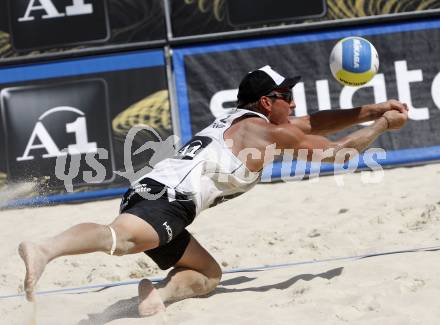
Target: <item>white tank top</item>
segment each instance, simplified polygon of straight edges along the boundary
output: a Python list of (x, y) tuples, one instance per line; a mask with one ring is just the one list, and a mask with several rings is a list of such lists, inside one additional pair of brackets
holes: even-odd
[(174, 157), (165, 159), (155, 165), (153, 170), (139, 179), (150, 178), (155, 180), (175, 191), (185, 194), (193, 200), (196, 206), (196, 214), (207, 208), (237, 196), (251, 189), (261, 179), (261, 172), (253, 172), (247, 169), (246, 165), (233, 154), (230, 148), (232, 143), (224, 138), (224, 132), (232, 125), (233, 121), (246, 115), (258, 116), (269, 122), (263, 114), (243, 109), (237, 109), (232, 113), (218, 118), (210, 125), (198, 133), (178, 151)]

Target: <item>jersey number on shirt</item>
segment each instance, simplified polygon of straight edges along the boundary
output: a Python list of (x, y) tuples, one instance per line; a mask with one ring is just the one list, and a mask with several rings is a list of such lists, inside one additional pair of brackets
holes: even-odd
[(212, 141), (212, 139), (208, 137), (202, 136), (195, 136), (179, 150), (175, 158), (179, 159), (188, 160), (192, 160), (198, 153), (209, 145)]

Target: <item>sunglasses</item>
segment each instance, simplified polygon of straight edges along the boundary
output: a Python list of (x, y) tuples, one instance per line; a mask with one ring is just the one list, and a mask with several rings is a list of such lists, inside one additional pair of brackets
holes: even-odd
[(293, 100), (293, 92), (291, 91), (288, 91), (284, 92), (272, 92), (267, 95), (266, 96), (266, 97), (273, 98), (281, 99), (289, 103), (290, 104)]

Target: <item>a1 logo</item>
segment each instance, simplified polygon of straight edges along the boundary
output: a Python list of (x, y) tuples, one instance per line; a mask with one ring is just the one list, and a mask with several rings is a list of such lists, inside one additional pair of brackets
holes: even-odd
[[(31, 154), (31, 150), (44, 149), (47, 153), (42, 155), (43, 158), (54, 158), (68, 154), (97, 153), (97, 146), (96, 142), (88, 142), (88, 138), (85, 114), (76, 108), (65, 106), (53, 108), (41, 115), (34, 128), (22, 156), (16, 158), (17, 161), (22, 161), (35, 159)], [(62, 113), (65, 112), (71, 112), (80, 116), (73, 122), (66, 124), (65, 129), (67, 133), (73, 133), (75, 136), (76, 144), (68, 144), (67, 152), (60, 150), (50, 134), (47, 130), (43, 123), (45, 117), (55, 113)]]
[(110, 37), (110, 27), (108, 15), (107, 0), (8, 0), (8, 13), (10, 26), (11, 42), (14, 48), (18, 51), (22, 51), (37, 50), (47, 48), (53, 48), (101, 42), (106, 42)]
[(28, 7), (27, 5), (26, 11), (22, 17), (18, 18), (18, 22), (30, 21), (34, 20), (36, 16), (32, 16), (34, 12), (44, 10), (45, 14), (41, 16), (41, 19), (52, 19), (66, 16), (73, 16), (82, 15), (93, 14), (93, 4), (86, 4), (84, 1), (86, 0), (73, 0), (73, 4), (65, 7), (65, 13), (59, 12), (51, 0), (29, 0)]
[(0, 93), (3, 120), (5, 127), (8, 178), (13, 181), (20, 181), (24, 179), (45, 177), (51, 179), (51, 186), (61, 186), (62, 184), (56, 172), (57, 159), (66, 161), (66, 168), (72, 162), (76, 163), (75, 177), (71, 178), (73, 185), (87, 184), (82, 174), (99, 174), (100, 182), (109, 182), (113, 178), (114, 162), (111, 139), (110, 116), (107, 95), (107, 86), (104, 79), (87, 79), (63, 83), (33, 86), (15, 87), (3, 89)]

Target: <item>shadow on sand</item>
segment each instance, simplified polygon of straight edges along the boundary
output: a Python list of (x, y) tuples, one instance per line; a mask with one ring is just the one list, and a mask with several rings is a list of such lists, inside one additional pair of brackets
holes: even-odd
[[(251, 278), (246, 276), (240, 276), (220, 282), (219, 286), (211, 293), (205, 296), (198, 298), (207, 298), (215, 295), (233, 292), (244, 292), (248, 291), (259, 292), (265, 292), (273, 289), (280, 290), (285, 290), (300, 280), (306, 281), (310, 281), (316, 278), (320, 278), (331, 279), (342, 274), (343, 267), (339, 267), (319, 274), (303, 274), (295, 276), (285, 281), (268, 285), (242, 288), (238, 289), (226, 287), (228, 286), (240, 284), (252, 281), (256, 279), (256, 277)], [(111, 305), (101, 312), (96, 314), (89, 314), (88, 319), (84, 319), (79, 322), (78, 325), (103, 325), (113, 320), (127, 318), (139, 318), (137, 309), (138, 297), (136, 296), (129, 299), (120, 300)]]

